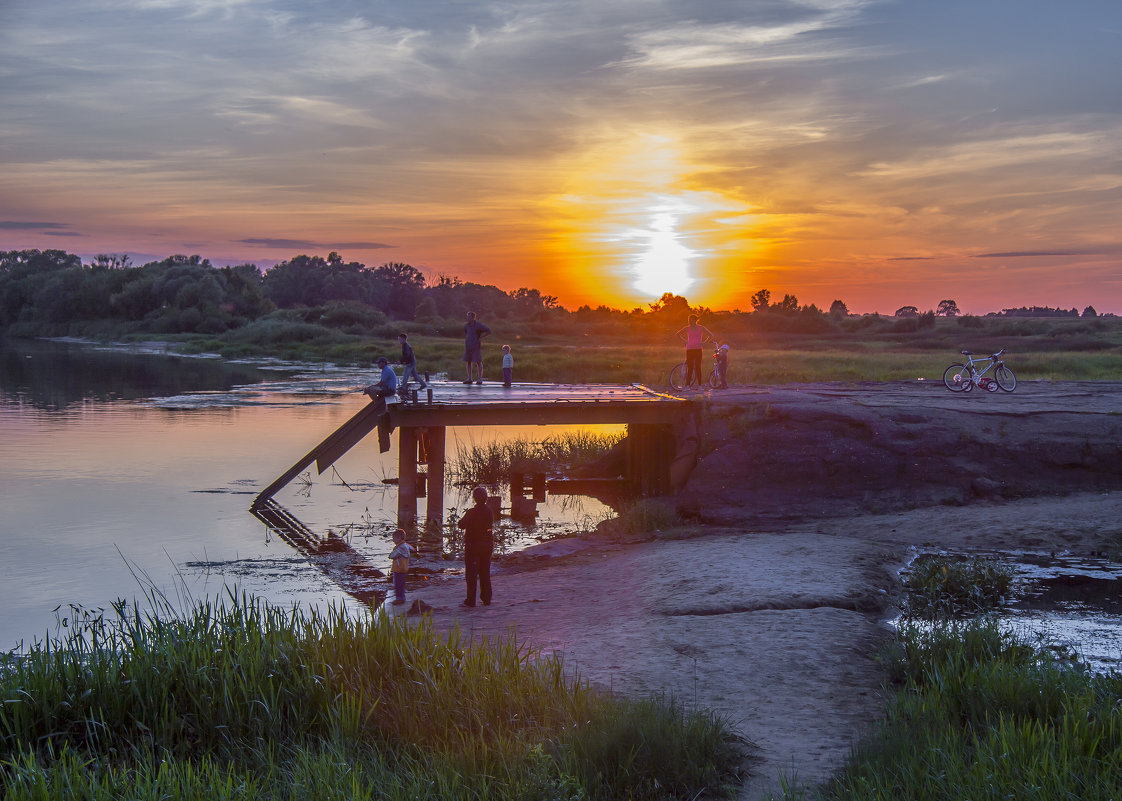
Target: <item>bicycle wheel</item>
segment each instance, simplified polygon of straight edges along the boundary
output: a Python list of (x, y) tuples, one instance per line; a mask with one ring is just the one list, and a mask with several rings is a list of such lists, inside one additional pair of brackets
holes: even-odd
[(670, 385), (677, 390), (681, 390), (685, 388), (686, 366), (684, 362), (676, 365), (672, 370), (670, 374)]
[(706, 385), (710, 388), (718, 388), (720, 384), (720, 380), (716, 370), (711, 370), (706, 380)]
[(969, 385), (969, 376), (964, 365), (957, 363), (952, 363), (945, 371), (943, 375), (943, 380), (945, 385), (949, 390), (957, 392), (966, 390)]
[(1015, 375), (1012, 370), (1001, 364), (995, 372), (995, 378), (998, 386), (1003, 390), (1007, 392), (1012, 392), (1016, 387), (1017, 380)]

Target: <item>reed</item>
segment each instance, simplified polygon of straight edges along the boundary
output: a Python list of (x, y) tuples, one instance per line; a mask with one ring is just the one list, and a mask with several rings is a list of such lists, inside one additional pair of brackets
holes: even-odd
[(903, 615), (907, 618), (934, 619), (945, 617), (963, 617), (994, 611), (1005, 603), (1014, 587), (1014, 570), (989, 558), (934, 555), (925, 555), (917, 558), (901, 576), (903, 593), (900, 604)]
[[(709, 786), (727, 794), (735, 774), (735, 742), (722, 722), (699, 712), (686, 713), (672, 703), (624, 701), (593, 690), (571, 674), (556, 656), (545, 656), (508, 638), (466, 645), (455, 631), (440, 636), (426, 620), (414, 624), (332, 608), (324, 612), (281, 609), (231, 592), (225, 598), (199, 602), (180, 615), (165, 598), (148, 598), (149, 612), (120, 602), (110, 613), (86, 616), (62, 638), (46, 642), (10, 663), (0, 683), (0, 795), (6, 799), (131, 798), (199, 797), (240, 799), (367, 798), (390, 799), (685, 798)], [(578, 770), (587, 760), (610, 767), (614, 763), (589, 727), (623, 719), (620, 735), (638, 743), (670, 737), (675, 760), (663, 753), (638, 769)], [(549, 794), (568, 787), (568, 795)]]
[(946, 623), (931, 627), (907, 626), (902, 629), (891, 669), (899, 687), (880, 731), (856, 750), (847, 768), (821, 797), (851, 801), (886, 799), (937, 801), (990, 798), (1079, 799), (1094, 801), (1117, 799), (1122, 782), (1122, 674), (1094, 675), (1075, 664), (1057, 662), (1047, 650), (1041, 649), (985, 620), (966, 623)]
[(457, 444), (456, 453), (446, 469), (447, 479), (453, 483), (468, 484), (496, 484), (509, 480), (512, 473), (569, 473), (602, 458), (623, 440), (624, 433), (600, 434), (579, 430), (535, 440), (521, 437), (486, 443)]

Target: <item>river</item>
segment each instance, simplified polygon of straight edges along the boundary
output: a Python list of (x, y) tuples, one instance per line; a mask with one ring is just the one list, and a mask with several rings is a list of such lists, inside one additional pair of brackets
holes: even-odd
[[(373, 435), (359, 444), (320, 477), (310, 473), (281, 490), (276, 498), (326, 550), (318, 555), (294, 546), (247, 511), (255, 495), (368, 401), (357, 389), (371, 380), (369, 371), (264, 362), (246, 363), (168, 355), (153, 345), (128, 351), (92, 347), (83, 343), (0, 341), (0, 576), (0, 650), (20, 649), (54, 635), (77, 614), (107, 609), (119, 599), (132, 603), (151, 594), (162, 595), (179, 606), (234, 590), (283, 605), (360, 607), (367, 596), (340, 579), (339, 563), (386, 571), (396, 512), (396, 487), (383, 481), (396, 475), (396, 450), (380, 455)], [(516, 550), (538, 541), (587, 529), (614, 511), (593, 497), (550, 496), (540, 505), (533, 525), (503, 520), (500, 550)], [(565, 431), (559, 426), (450, 429), (449, 457), (460, 443), (480, 443), (504, 437), (540, 438)], [(455, 575), (460, 563), (438, 543), (415, 562), (418, 577)], [(449, 490), (444, 504), (462, 509), (469, 505), (466, 491)], [(620, 430), (619, 426), (585, 427), (596, 434)]]

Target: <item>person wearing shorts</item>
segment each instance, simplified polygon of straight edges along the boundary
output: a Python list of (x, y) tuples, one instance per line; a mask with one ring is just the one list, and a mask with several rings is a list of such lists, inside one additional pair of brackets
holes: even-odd
[(464, 327), (465, 339), (465, 349), (463, 359), (465, 364), (466, 374), (465, 384), (473, 384), (473, 364), (477, 369), (474, 383), (481, 385), (483, 372), (482, 357), (482, 338), (490, 334), (491, 329), (478, 321), (475, 311), (468, 311), (466, 317), (466, 323)]

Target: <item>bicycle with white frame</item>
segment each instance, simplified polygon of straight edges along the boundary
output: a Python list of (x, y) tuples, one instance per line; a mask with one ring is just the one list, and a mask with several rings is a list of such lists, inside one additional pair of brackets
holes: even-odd
[[(943, 377), (944, 384), (949, 390), (957, 392), (968, 392), (976, 387), (992, 392), (1000, 389), (1006, 392), (1013, 392), (1017, 383), (1016, 377), (1012, 370), (1005, 365), (1002, 357), (1006, 351), (1003, 349), (975, 362), (972, 352), (965, 350), (959, 352), (966, 357), (966, 363), (955, 363), (946, 368)], [(993, 376), (986, 375), (993, 368)]]

